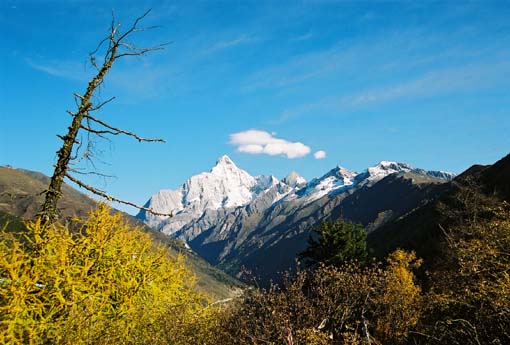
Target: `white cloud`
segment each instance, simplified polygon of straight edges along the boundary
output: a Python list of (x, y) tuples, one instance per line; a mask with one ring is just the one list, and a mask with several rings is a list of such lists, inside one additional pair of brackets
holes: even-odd
[(254, 42), (258, 40), (257, 39), (249, 35), (244, 34), (230, 40), (219, 41), (215, 43), (209, 47), (204, 51), (205, 54), (209, 54), (217, 52), (223, 50), (235, 47), (241, 45)]
[(296, 37), (291, 40), (296, 42), (309, 40), (313, 36), (311, 32), (308, 32), (304, 34)]
[(322, 159), (326, 158), (327, 155), (325, 151), (324, 150), (320, 150), (314, 153), (315, 160), (316, 159)]
[(315, 115), (319, 112), (328, 112), (332, 114), (344, 114), (346, 110), (406, 99), (420, 99), (431, 97), (443, 96), (449, 94), (458, 94), (498, 87), (505, 87), (509, 82), (502, 72), (510, 70), (510, 64), (507, 58), (496, 57), (489, 63), (476, 63), (444, 68), (436, 68), (415, 77), (407, 80), (366, 89), (352, 94), (340, 94), (323, 97), (317, 100), (284, 110), (278, 119), (273, 121), (274, 124), (281, 124), (295, 118), (313, 114)]
[(308, 155), (311, 151), (310, 147), (300, 142), (292, 142), (274, 137), (274, 134), (261, 130), (253, 129), (236, 133), (230, 135), (230, 144), (236, 146), (238, 152), (253, 154), (265, 154), (273, 156), (278, 155), (283, 155), (290, 159), (301, 157)]
[(54, 76), (74, 80), (81, 81), (85, 81), (92, 76), (92, 69), (87, 70), (85, 69), (86, 65), (73, 61), (69, 61), (63, 60), (59, 61), (55, 60), (44, 61), (42, 62), (33, 60), (29, 58), (25, 58), (25, 62), (32, 68), (39, 71)]
[(238, 147), (238, 151), (240, 152), (254, 154), (258, 154), (263, 153), (264, 149), (265, 148), (261, 145), (255, 144), (250, 144), (246, 145), (243, 145)]

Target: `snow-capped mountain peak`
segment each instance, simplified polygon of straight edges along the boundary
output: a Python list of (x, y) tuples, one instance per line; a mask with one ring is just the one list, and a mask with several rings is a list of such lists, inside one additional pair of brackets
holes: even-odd
[(221, 165), (231, 165), (236, 166), (234, 162), (232, 161), (228, 155), (224, 155), (220, 157), (219, 157), (217, 161), (216, 162), (216, 166)]
[(217, 162), (210, 172), (201, 173), (190, 178), (183, 186), (183, 203), (186, 208), (193, 210), (193, 213), (199, 215), (206, 209), (229, 208), (244, 205), (252, 200), (252, 189), (257, 183), (256, 178), (245, 171), (237, 167), (228, 156), (222, 156)]
[(414, 168), (409, 165), (405, 163), (396, 162), (392, 161), (381, 161), (377, 165), (368, 168), (369, 173), (370, 172), (378, 172), (382, 171), (391, 173), (398, 172), (406, 171), (407, 172), (412, 170)]
[(223, 176), (227, 178), (231, 175), (235, 175), (239, 176), (243, 175), (248, 178), (253, 177), (243, 170), (237, 167), (235, 164), (228, 156), (224, 155), (218, 159), (215, 166), (211, 169), (210, 173), (220, 176), (224, 175)]
[[(176, 216), (184, 213), (189, 217), (198, 217), (207, 209), (231, 208), (245, 205), (253, 199), (253, 192), (258, 184), (258, 180), (245, 171), (237, 167), (231, 159), (227, 156), (222, 156), (217, 160), (216, 164), (210, 171), (195, 175), (190, 178), (176, 190), (163, 190), (151, 197), (146, 205), (157, 212), (166, 213), (172, 213)], [(168, 217), (159, 217), (146, 213), (139, 215), (150, 225), (160, 222)]]
[(280, 182), (275, 176), (271, 175), (270, 176), (264, 175), (255, 176), (256, 184), (254, 187), (253, 192), (254, 194), (258, 194), (259, 192), (270, 188), (280, 183)]
[(377, 165), (367, 168), (365, 172), (361, 173), (358, 177), (357, 180), (363, 184), (372, 183), (376, 182), (391, 174), (397, 173), (408, 172), (412, 171), (413, 167), (405, 163), (396, 162), (392, 161), (380, 161)]
[(361, 185), (372, 184), (384, 178), (389, 175), (397, 173), (408, 173), (410, 172), (431, 177), (440, 179), (446, 181), (452, 180), (457, 175), (453, 173), (442, 171), (430, 171), (418, 168), (415, 168), (405, 163), (390, 161), (382, 161), (374, 166), (368, 168), (356, 177), (356, 182)]
[(318, 199), (327, 194), (333, 194), (349, 188), (354, 184), (354, 179), (358, 174), (338, 165), (337, 167), (331, 170), (326, 174), (319, 178), (314, 179), (309, 182), (306, 188), (301, 194), (301, 196), (306, 196), (309, 201)]
[(427, 171), (427, 175), (429, 175), (429, 176), (449, 181), (455, 178), (457, 175), (453, 173), (445, 171)]
[(306, 185), (307, 182), (305, 178), (299, 175), (296, 171), (291, 171), (282, 181), (282, 182), (293, 188), (300, 188)]
[(334, 169), (330, 171), (330, 173), (334, 172), (335, 175), (340, 178), (347, 180), (349, 180), (355, 177), (358, 174), (355, 172), (353, 172), (339, 165)]

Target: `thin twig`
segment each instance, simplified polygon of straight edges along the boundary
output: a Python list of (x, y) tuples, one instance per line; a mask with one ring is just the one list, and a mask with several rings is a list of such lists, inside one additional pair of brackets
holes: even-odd
[(145, 54), (145, 53), (154, 51), (163, 50), (166, 44), (162, 44), (154, 47), (144, 48), (136, 48), (132, 49), (128, 52), (116, 55), (116, 58), (120, 58), (126, 56), (140, 56)]
[(114, 96), (110, 98), (105, 101), (104, 101), (97, 105), (92, 107), (89, 111), (93, 111), (98, 110), (106, 104), (109, 103), (115, 99), (115, 96)]
[(151, 9), (149, 9), (141, 16), (137, 18), (130, 29), (128, 30), (123, 34), (116, 40), (118, 43), (120, 42), (127, 36), (132, 32), (135, 31), (136, 28), (140, 20), (141, 20), (145, 17), (150, 13)]
[(140, 142), (167, 142), (163, 139), (157, 138), (143, 138), (139, 136), (135, 133), (129, 132), (112, 126), (94, 117), (89, 114), (85, 115), (85, 117), (90, 120), (99, 124), (111, 130), (112, 131), (102, 130), (95, 130), (91, 128), (86, 126), (82, 126), (82, 128), (92, 133), (99, 134), (110, 134), (115, 135), (122, 134), (133, 137)]
[(104, 174), (99, 172), (93, 171), (80, 171), (79, 169), (69, 168), (68, 170), (71, 172), (82, 175), (93, 175), (105, 178), (118, 178), (114, 175), (112, 175)]

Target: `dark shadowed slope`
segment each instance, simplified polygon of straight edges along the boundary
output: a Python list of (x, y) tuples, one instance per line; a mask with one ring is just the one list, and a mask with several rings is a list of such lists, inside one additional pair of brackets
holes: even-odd
[(447, 183), (437, 197), (430, 200), (418, 208), (391, 222), (369, 234), (368, 239), (369, 246), (374, 249), (377, 255), (381, 257), (397, 248), (402, 248), (416, 251), (416, 253), (432, 266), (441, 253), (445, 230), (468, 221), (470, 217), (483, 217), (483, 207), (497, 205), (503, 201), (510, 202), (510, 154), (492, 165), (487, 166), (475, 165), (468, 169), (453, 180)]

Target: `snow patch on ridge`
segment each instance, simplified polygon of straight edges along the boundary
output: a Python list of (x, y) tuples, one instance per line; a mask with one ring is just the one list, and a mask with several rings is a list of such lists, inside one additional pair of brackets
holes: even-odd
[(337, 166), (322, 177), (311, 181), (304, 190), (298, 193), (300, 197), (305, 197), (308, 202), (316, 200), (328, 194), (336, 193), (349, 188), (354, 185), (354, 178), (358, 175), (340, 166)]

